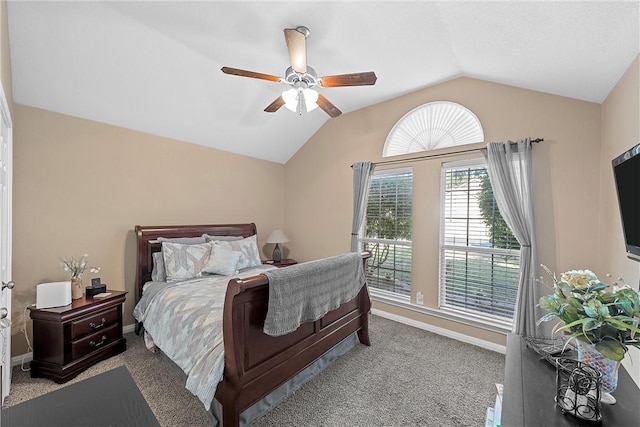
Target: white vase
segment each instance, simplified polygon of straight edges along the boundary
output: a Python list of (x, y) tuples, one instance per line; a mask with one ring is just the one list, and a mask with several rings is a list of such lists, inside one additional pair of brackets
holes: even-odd
[(610, 404), (614, 404), (617, 400), (610, 394), (617, 389), (618, 377), (618, 371), (620, 362), (609, 359), (596, 350), (595, 346), (578, 340), (578, 359), (582, 362), (591, 366), (598, 370), (602, 374), (601, 383), (601, 390), (602, 394), (601, 399), (602, 403)]

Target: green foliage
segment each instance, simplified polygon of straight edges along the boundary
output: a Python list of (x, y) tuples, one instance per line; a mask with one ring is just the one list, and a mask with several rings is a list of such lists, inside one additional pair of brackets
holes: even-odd
[(499, 212), (494, 196), (488, 173), (485, 169), (478, 177), (481, 181), (481, 192), (478, 197), (479, 205), (483, 219), (487, 227), (493, 246), (497, 248), (512, 249), (520, 249), (520, 245), (513, 235), (511, 230)]
[(393, 175), (386, 176), (372, 177), (367, 208), (366, 225), (366, 236), (371, 238), (390, 239), (410, 240), (412, 227), (412, 179)]
[(477, 199), (483, 221), (484, 221), (491, 241), (492, 247), (497, 248), (520, 250), (520, 245), (501, 215), (498, 209), (489, 177), (488, 171), (483, 167), (452, 170), (447, 176), (445, 186), (447, 190), (451, 190), (463, 185), (471, 187), (479, 183), (480, 189)]
[[(396, 175), (386, 175), (372, 176), (367, 207), (365, 235), (367, 238), (397, 240), (411, 240), (412, 222), (412, 186), (413, 182), (411, 174), (400, 174)], [(389, 254), (389, 245), (385, 243), (369, 243), (366, 249), (372, 252), (369, 264), (377, 267), (385, 263)]]
[(447, 304), (503, 317), (508, 319), (512, 318), (517, 294), (519, 271), (519, 262), (508, 256), (493, 256), (485, 257), (470, 253), (464, 257), (447, 259), (444, 273), (445, 279), (444, 285)]
[(573, 338), (595, 345), (596, 350), (609, 359), (619, 361), (623, 359), (629, 345), (640, 348), (640, 343), (635, 337), (635, 333), (640, 333), (638, 326), (640, 322), (640, 293), (624, 284), (620, 285), (616, 282), (612, 285), (603, 284), (590, 270), (573, 270), (563, 273), (559, 280), (546, 266), (541, 265), (553, 279), (553, 293), (540, 298), (539, 305), (548, 313), (540, 319), (538, 323), (558, 318), (563, 325), (559, 324), (553, 329), (557, 332), (568, 331)]

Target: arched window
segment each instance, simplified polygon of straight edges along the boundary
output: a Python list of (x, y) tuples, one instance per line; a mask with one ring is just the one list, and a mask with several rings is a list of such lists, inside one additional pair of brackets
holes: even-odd
[(383, 157), (407, 154), (453, 146), (484, 142), (484, 133), (480, 122), (475, 114), (465, 107), (454, 102), (444, 101), (435, 101), (417, 107), (406, 114), (394, 125), (386, 140), (383, 151)]

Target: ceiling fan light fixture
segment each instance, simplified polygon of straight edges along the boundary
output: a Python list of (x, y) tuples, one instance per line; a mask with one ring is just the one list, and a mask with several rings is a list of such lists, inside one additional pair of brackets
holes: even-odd
[(317, 101), (318, 99), (318, 92), (312, 89), (304, 88), (292, 88), (282, 92), (282, 98), (285, 103), (285, 107), (291, 111), (300, 114), (312, 111), (318, 107)]
[(306, 109), (307, 113), (308, 112), (312, 111), (318, 107), (317, 101), (318, 99), (318, 92), (312, 89), (305, 89), (303, 90)]
[(282, 93), (282, 98), (285, 102), (285, 107), (291, 111), (296, 113), (298, 101), (298, 92), (296, 88), (292, 88), (287, 90)]

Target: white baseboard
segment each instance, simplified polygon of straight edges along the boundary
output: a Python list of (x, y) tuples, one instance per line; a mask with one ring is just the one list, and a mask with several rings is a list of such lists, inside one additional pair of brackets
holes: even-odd
[(386, 312), (375, 308), (371, 309), (372, 314), (391, 320), (444, 336), (463, 342), (503, 354), (506, 354), (506, 347), (489, 341), (479, 339), (463, 334), (412, 319)]
[[(33, 353), (29, 352), (24, 354), (12, 357), (11, 362), (11, 366), (13, 367), (21, 365), (24, 363), (27, 363), (33, 360)], [(135, 324), (130, 324), (132, 325), (127, 325), (123, 327), (123, 334), (131, 333), (135, 331)]]
[(12, 369), (13, 367), (22, 365), (22, 362), (27, 363), (33, 360), (33, 354), (34, 353), (31, 352), (12, 357), (11, 362)]

